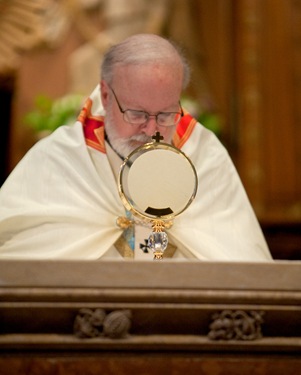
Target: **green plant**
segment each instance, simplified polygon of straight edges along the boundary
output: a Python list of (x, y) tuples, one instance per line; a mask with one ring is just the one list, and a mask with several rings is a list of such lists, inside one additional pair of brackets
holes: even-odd
[(63, 125), (67, 125), (75, 121), (81, 107), (84, 98), (80, 95), (72, 94), (68, 94), (57, 99), (53, 99), (46, 95), (40, 94), (34, 99), (35, 108), (25, 115), (24, 122), (31, 127), (34, 131), (39, 132), (45, 131), (52, 132), (60, 126)]
[(181, 102), (184, 108), (205, 127), (210, 130), (214, 133), (219, 137), (221, 136), (221, 129), (222, 131), (221, 123), (221, 119), (218, 113), (202, 108), (196, 100), (186, 96), (184, 96), (181, 100)]

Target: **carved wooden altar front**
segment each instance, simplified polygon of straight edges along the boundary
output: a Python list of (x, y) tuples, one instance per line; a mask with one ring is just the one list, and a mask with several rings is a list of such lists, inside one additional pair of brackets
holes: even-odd
[(0, 266), (0, 370), (0, 374), (131, 374), (136, 373), (177, 374), (184, 371), (195, 374), (297, 374), (301, 369), (301, 262), (277, 262), (273, 264), (178, 262), (165, 261), (161, 262), (113, 262), (1, 261)]

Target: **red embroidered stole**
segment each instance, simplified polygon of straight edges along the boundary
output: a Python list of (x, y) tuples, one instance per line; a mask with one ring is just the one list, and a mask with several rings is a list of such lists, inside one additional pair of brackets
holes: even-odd
[[(91, 114), (92, 100), (88, 98), (78, 117), (78, 121), (82, 122), (85, 140), (87, 145), (93, 148), (98, 150), (103, 153), (106, 153), (105, 147), (104, 132), (104, 117), (99, 115), (95, 116)], [(197, 122), (188, 112), (184, 111), (184, 115), (181, 120), (177, 126), (176, 131), (173, 138), (173, 145), (180, 149), (185, 143), (189, 138)]]

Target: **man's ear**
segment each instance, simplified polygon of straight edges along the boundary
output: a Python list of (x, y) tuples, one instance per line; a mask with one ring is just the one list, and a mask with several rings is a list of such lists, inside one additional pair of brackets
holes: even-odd
[(108, 104), (109, 90), (110, 90), (108, 85), (103, 79), (100, 83), (101, 99), (104, 110), (105, 109), (107, 108)]

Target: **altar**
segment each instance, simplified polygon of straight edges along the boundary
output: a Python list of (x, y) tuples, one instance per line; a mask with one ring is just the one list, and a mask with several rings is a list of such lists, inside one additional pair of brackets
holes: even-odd
[(301, 263), (284, 261), (272, 263), (233, 263), (188, 261), (179, 262), (165, 260), (160, 262), (108, 261), (96, 262), (84, 261), (0, 261), (0, 371), (1, 375), (30, 374), (176, 374), (182, 373), (201, 374), (298, 374), (301, 368)]

